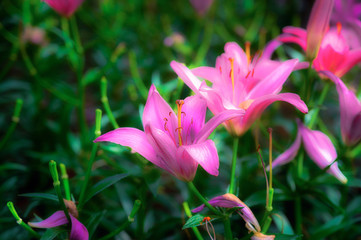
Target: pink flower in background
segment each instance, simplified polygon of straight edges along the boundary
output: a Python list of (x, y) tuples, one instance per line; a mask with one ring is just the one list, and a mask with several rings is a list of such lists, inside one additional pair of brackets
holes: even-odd
[(344, 33), (342, 24), (338, 22), (336, 27), (329, 28), (330, 15), (332, 11), (333, 1), (323, 0), (317, 0), (312, 10), (311, 16), (308, 23), (307, 30), (295, 27), (285, 27), (283, 30), (284, 33), (278, 39), (285, 43), (289, 42), (298, 44), (306, 53), (306, 54), (310, 59), (314, 59), (313, 64), (314, 69), (318, 71), (329, 71), (340, 77), (350, 70), (354, 65), (361, 61), (361, 48), (352, 49), (352, 48), (343, 34)]
[(337, 77), (329, 72), (321, 72), (333, 81), (336, 85), (337, 90), (339, 95), (340, 115), (341, 119), (341, 132), (343, 140), (346, 145), (351, 146), (357, 144), (361, 139), (361, 102), (357, 98), (354, 92), (348, 89), (346, 85), (342, 81), (342, 80)]
[(27, 25), (23, 31), (21, 36), (21, 40), (25, 43), (29, 42), (33, 44), (38, 45), (45, 46), (48, 42), (46, 35), (44, 30), (38, 27), (34, 27), (29, 25)]
[(85, 0), (42, 0), (45, 2), (52, 8), (61, 15), (65, 17), (70, 17), (77, 9), (82, 3)]
[(343, 27), (341, 31), (342, 34), (345, 38), (351, 48), (357, 48), (361, 47), (361, 23), (360, 19), (361, 15), (361, 3), (357, 2), (354, 0), (335, 0), (333, 11), (331, 18), (331, 25), (336, 25), (339, 21)]
[[(246, 226), (248, 230), (253, 232), (255, 238), (251, 238), (254, 239), (273, 239), (276, 237), (273, 235), (264, 235), (259, 232), (261, 232), (261, 228), (258, 222), (250, 208), (236, 196), (232, 194), (228, 193), (223, 195), (215, 197), (208, 201), (211, 205), (215, 207), (230, 208), (239, 208), (239, 209), (235, 211), (241, 216), (246, 223)], [(203, 203), (202, 205), (192, 210), (193, 213), (197, 213), (203, 210), (205, 206)], [(260, 238), (262, 237), (269, 237), (267, 238)]]
[[(241, 109), (245, 111), (245, 115), (225, 122), (226, 129), (233, 135), (240, 136), (245, 133), (256, 119), (260, 117), (263, 111), (272, 103), (276, 101), (284, 101), (294, 105), (297, 108), (304, 113), (308, 111), (307, 107), (297, 94), (289, 93), (283, 93), (279, 94), (284, 83), (293, 70), (298, 68), (307, 67), (307, 64), (300, 63), (295, 59), (283, 62), (273, 61), (269, 59), (274, 47), (278, 45), (277, 41), (270, 43), (270, 49), (266, 48), (263, 56), (257, 56), (251, 59), (248, 46), (245, 53), (241, 47), (233, 42), (225, 44), (225, 52), (216, 59), (216, 68), (208, 67), (201, 67), (190, 70), (182, 64), (175, 61), (171, 61), (171, 66), (181, 79), (196, 93), (206, 100), (209, 109), (215, 114), (232, 109)], [(205, 81), (201, 81), (197, 77), (203, 78), (212, 82), (212, 87), (209, 87)]]
[(194, 177), (199, 163), (210, 175), (218, 175), (219, 160), (217, 150), (213, 141), (207, 139), (208, 137), (218, 125), (229, 119), (242, 116), (245, 111), (237, 110), (223, 112), (215, 116), (205, 124), (206, 106), (206, 102), (198, 96), (189, 97), (184, 100), (177, 100), (177, 114), (175, 114), (171, 108), (159, 94), (153, 84), (150, 89), (148, 97), (143, 114), (143, 124), (144, 132), (134, 128), (119, 128), (98, 137), (95, 142), (107, 141), (130, 147), (152, 163), (165, 170), (181, 180), (186, 181), (192, 181)]
[(302, 124), (303, 123), (298, 119), (298, 133), (295, 141), (288, 150), (287, 150), (275, 159), (276, 160), (272, 163), (272, 167), (283, 165), (289, 162), (295, 158), (301, 145), (301, 141), (303, 142), (304, 148), (310, 158), (322, 169), (327, 167), (332, 164), (327, 171), (329, 173), (333, 175), (340, 181), (343, 183), (347, 183), (347, 179), (338, 168), (338, 163), (336, 162), (337, 154), (335, 148), (332, 143), (328, 136), (321, 132), (315, 130), (311, 130)]
[[(68, 221), (64, 212), (65, 211), (58, 211), (56, 212), (46, 219), (40, 222), (31, 222), (27, 223), (32, 227), (37, 228), (52, 228), (67, 224), (68, 224)], [(87, 240), (89, 239), (89, 235), (88, 231), (85, 226), (74, 217), (73, 215), (69, 214), (71, 221), (71, 230), (69, 239), (72, 240)]]
[(213, 2), (213, 0), (190, 0), (190, 2), (198, 14), (202, 16), (208, 11), (211, 6)]

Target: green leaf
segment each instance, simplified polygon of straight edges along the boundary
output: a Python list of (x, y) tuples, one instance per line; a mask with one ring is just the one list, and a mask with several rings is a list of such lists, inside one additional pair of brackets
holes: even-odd
[(13, 170), (26, 171), (27, 169), (28, 168), (24, 165), (15, 163), (5, 163), (0, 166), (0, 172), (6, 170), (4, 171), (9, 170)]
[(295, 235), (279, 234), (273, 234), (276, 236), (275, 239), (280, 240), (295, 240), (302, 239), (303, 235)]
[(85, 86), (97, 80), (100, 80), (101, 72), (99, 68), (94, 68), (86, 72), (85, 76), (82, 79), (82, 85)]
[(28, 197), (41, 198), (49, 200), (58, 201), (58, 197), (57, 196), (53, 194), (43, 193), (24, 193), (26, 194), (21, 194), (18, 196)]
[(99, 182), (96, 184), (89, 190), (85, 199), (84, 202), (85, 203), (89, 200), (94, 196), (105, 189), (114, 184), (120, 180), (127, 176), (127, 174), (118, 174), (104, 179)]
[(218, 219), (221, 217), (214, 215), (209, 215), (197, 214), (188, 219), (184, 226), (183, 226), (182, 230), (193, 227), (199, 226), (204, 224), (206, 223), (202, 220), (206, 217), (210, 217), (212, 219), (209, 221), (212, 221), (216, 219)]
[(49, 228), (42, 236), (40, 240), (51, 240), (55, 238), (60, 234), (66, 232), (67, 232), (67, 230), (63, 228)]
[(94, 233), (100, 222), (104, 216), (106, 212), (106, 210), (101, 211), (103, 212), (93, 213), (92, 212), (90, 219), (89, 219), (87, 224), (86, 224), (89, 234), (89, 239), (91, 239)]

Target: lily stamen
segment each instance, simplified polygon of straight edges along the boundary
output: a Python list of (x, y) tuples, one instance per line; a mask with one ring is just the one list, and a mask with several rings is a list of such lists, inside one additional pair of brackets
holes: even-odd
[(229, 60), (231, 64), (231, 68), (230, 75), (232, 83), (232, 89), (234, 93), (234, 58), (230, 58), (227, 60)]
[(247, 58), (248, 62), (248, 66), (250, 64), (251, 60), (250, 47), (251, 43), (248, 41), (246, 42), (245, 43), (245, 51)]
[(177, 114), (178, 120), (178, 128), (175, 130), (178, 130), (179, 146), (182, 146), (183, 145), (182, 141), (181, 130), (182, 132), (181, 121), (181, 117), (182, 113), (181, 108), (182, 110), (182, 104), (183, 106), (184, 102), (183, 100), (177, 100), (176, 102), (178, 110), (178, 116)]

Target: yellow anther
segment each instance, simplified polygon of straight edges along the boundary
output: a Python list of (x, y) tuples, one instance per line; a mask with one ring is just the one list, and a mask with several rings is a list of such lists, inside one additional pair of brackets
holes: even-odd
[(248, 66), (249, 65), (251, 61), (250, 46), (251, 44), (248, 40), (245, 44), (245, 50), (248, 62)]
[(231, 68), (230, 75), (232, 83), (232, 91), (234, 91), (234, 58), (230, 58), (227, 60), (229, 60), (231, 64)]
[(182, 138), (181, 133), (182, 129), (181, 124), (182, 106), (184, 103), (184, 101), (182, 100), (177, 100), (176, 102), (178, 110), (178, 116), (177, 114), (178, 120), (178, 129), (177, 127), (179, 142), (179, 146), (182, 146)]
[(339, 35), (342, 29), (342, 24), (339, 22), (337, 22), (336, 26), (337, 24), (337, 32)]

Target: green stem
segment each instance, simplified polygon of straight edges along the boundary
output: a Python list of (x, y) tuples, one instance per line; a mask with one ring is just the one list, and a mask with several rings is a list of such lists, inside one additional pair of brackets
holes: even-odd
[[(188, 204), (188, 202), (183, 202), (183, 207), (186, 214), (188, 218), (191, 218), (192, 216), (192, 214)], [(192, 229), (195, 235), (198, 240), (204, 240), (202, 236), (197, 227), (192, 227)]]
[(328, 82), (326, 82), (324, 87), (322, 91), (319, 99), (318, 100), (317, 105), (318, 105), (316, 109), (315, 110), (314, 114), (313, 114), (311, 119), (307, 126), (307, 127), (311, 129), (315, 123), (318, 118), (318, 113), (319, 115), (320, 108), (322, 105), (329, 90), (331, 84), (329, 80)]
[(66, 169), (66, 167), (63, 163), (59, 164), (61, 173), (61, 180), (62, 178), (65, 194), (65, 199), (70, 201), (71, 199), (71, 195), (70, 190), (68, 177)]
[(210, 204), (208, 202), (201, 194), (197, 189), (193, 183), (194, 182), (187, 182), (187, 184), (190, 190), (196, 195), (199, 200), (201, 200), (201, 202), (207, 206), (211, 211), (217, 215), (221, 215), (221, 213)]
[(239, 142), (239, 138), (237, 137), (236, 136), (233, 140), (233, 153), (231, 169), (231, 177), (230, 182), (229, 193), (234, 194), (235, 192), (235, 184), (236, 180), (235, 173), (236, 170), (237, 154)]
[(110, 108), (109, 103), (107, 96), (107, 79), (104, 77), (102, 77), (101, 82), (101, 102), (102, 102), (107, 115), (114, 128), (119, 128), (119, 126), (116, 121), (112, 112)]
[(53, 160), (52, 159), (49, 163), (49, 167), (50, 171), (53, 181), (53, 185), (58, 197), (59, 202), (66, 216), (69, 223), (71, 222), (71, 220), (62, 195), (59, 178), (58, 172), (56, 164), (57, 163)]
[(17, 99), (16, 102), (14, 113), (12, 117), (12, 122), (10, 127), (8, 128), (6, 133), (3, 139), (1, 140), (0, 145), (0, 150), (4, 147), (6, 143), (13, 133), (20, 119), (19, 117), (20, 115), (21, 109), (23, 104), (23, 100), (21, 99)]
[[(81, 191), (79, 199), (79, 204), (78, 208), (80, 209), (82, 208), (84, 203), (83, 203), (87, 186), (91, 174), (92, 166), (93, 164), (96, 156), (98, 144), (97, 143), (93, 143), (91, 154), (88, 164), (86, 172), (85, 177)], [(95, 138), (99, 137), (101, 133), (101, 122), (102, 112), (100, 109), (96, 109), (96, 118), (95, 125), (96, 123), (95, 132)]]
[(225, 235), (225, 239), (228, 240), (232, 240), (233, 238), (231, 227), (231, 224), (230, 219), (231, 218), (227, 217), (226, 218), (224, 221)]
[(262, 231), (260, 231), (264, 234), (266, 234), (269, 228), (272, 221), (272, 218), (269, 216), (268, 215), (265, 221), (265, 222), (262, 227)]
[(141, 201), (139, 200), (135, 200), (132, 210), (129, 216), (128, 215), (128, 220), (125, 222), (118, 228), (113, 231), (107, 235), (101, 238), (100, 240), (105, 240), (110, 238), (116, 235), (121, 232), (128, 226), (132, 223), (134, 222), (134, 218), (136, 214), (140, 208), (141, 204)]
[(75, 15), (73, 15), (70, 19), (70, 23), (72, 31), (75, 41), (75, 45), (77, 50), (80, 55), (83, 55), (83, 48), (81, 42), (79, 33), (77, 25), (77, 23)]
[(136, 56), (134, 52), (132, 51), (130, 51), (128, 56), (131, 74), (136, 86), (138, 89), (143, 99), (147, 99), (148, 91), (141, 78), (140, 75), (137, 64), (136, 60)]
[(18, 224), (26, 230), (32, 235), (36, 238), (40, 238), (41, 236), (36, 232), (27, 224), (21, 219), (17, 213), (13, 203), (9, 201), (7, 204), (8, 207), (10, 211), (16, 220)]
[(302, 232), (302, 226), (301, 228), (302, 221), (302, 217), (301, 202), (301, 198), (300, 196), (296, 196), (295, 203), (295, 215), (296, 219), (295, 224), (295, 228), (296, 234), (301, 234)]

